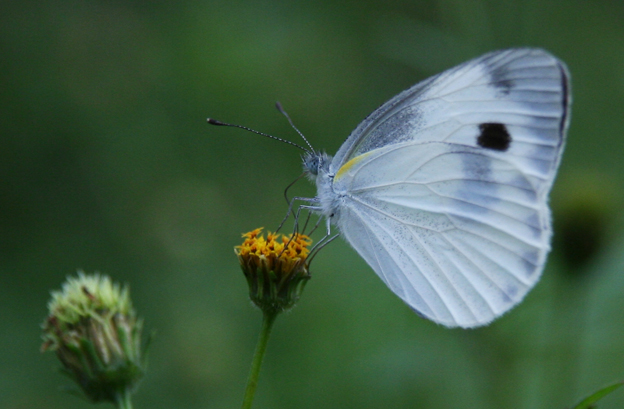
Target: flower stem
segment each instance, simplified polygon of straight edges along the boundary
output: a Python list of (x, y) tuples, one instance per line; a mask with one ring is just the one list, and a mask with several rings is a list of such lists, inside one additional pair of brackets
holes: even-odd
[(259, 374), (263, 359), (267, 346), (268, 341), (274, 321), (278, 314), (278, 312), (268, 312), (264, 311), (261, 331), (258, 340), (253, 358), (249, 376), (242, 405), (242, 409), (250, 409), (252, 405), (253, 400), (257, 386)]
[(116, 403), (117, 409), (133, 409), (132, 403), (131, 400), (131, 396), (132, 394), (130, 390), (126, 389), (123, 393), (117, 395)]

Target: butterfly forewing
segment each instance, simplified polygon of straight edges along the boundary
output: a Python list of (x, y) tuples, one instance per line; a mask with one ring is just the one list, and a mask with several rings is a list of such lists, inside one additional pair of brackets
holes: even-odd
[(515, 49), (491, 53), (438, 75), (401, 93), (374, 112), (354, 131), (334, 158), (330, 170), (334, 172), (333, 191), (342, 198), (335, 214), (335, 221), (343, 235), (393, 291), (421, 315), (448, 326), (471, 327), (486, 324), (518, 303), (539, 279), (549, 248), (551, 226), (547, 197), (563, 148), (569, 112), (569, 88), (567, 71), (561, 62), (542, 50)]

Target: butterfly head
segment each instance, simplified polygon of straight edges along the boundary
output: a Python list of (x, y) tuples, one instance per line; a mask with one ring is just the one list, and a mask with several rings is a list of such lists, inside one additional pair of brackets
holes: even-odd
[(330, 162), (331, 158), (330, 156), (323, 152), (311, 151), (307, 151), (302, 157), (303, 167), (304, 171), (309, 178), (315, 179), (321, 170), (328, 167)]

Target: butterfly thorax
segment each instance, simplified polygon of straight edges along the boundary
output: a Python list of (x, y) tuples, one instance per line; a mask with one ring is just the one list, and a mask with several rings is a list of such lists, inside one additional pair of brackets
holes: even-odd
[(325, 217), (330, 218), (336, 217), (342, 197), (334, 191), (333, 185), (334, 173), (330, 168), (332, 157), (325, 153), (317, 152), (309, 152), (304, 155), (303, 160), (303, 167), (307, 177), (317, 185), (317, 198), (320, 202), (320, 210)]

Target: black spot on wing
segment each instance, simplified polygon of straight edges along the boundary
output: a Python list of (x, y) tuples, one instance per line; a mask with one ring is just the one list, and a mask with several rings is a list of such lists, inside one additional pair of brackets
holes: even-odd
[(490, 66), (489, 69), (490, 81), (489, 85), (494, 88), (495, 88), (503, 95), (509, 95), (510, 92), (515, 85), (515, 82), (510, 77), (508, 67), (507, 65), (500, 65), (498, 66)]
[(480, 134), (477, 138), (477, 144), (483, 148), (501, 151), (506, 151), (510, 146), (512, 139), (505, 125), (500, 123), (483, 123), (479, 125)]

